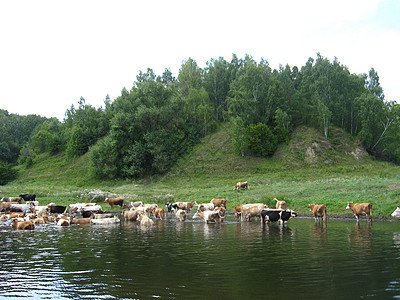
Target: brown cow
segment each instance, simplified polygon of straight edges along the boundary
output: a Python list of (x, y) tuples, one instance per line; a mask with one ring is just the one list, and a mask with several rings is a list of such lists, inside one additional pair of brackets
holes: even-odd
[(12, 227), (15, 229), (28, 230), (32, 230), (36, 227), (35, 226), (32, 222), (28, 221), (22, 221), (15, 219), (14, 218), (12, 225)]
[(217, 207), (215, 208), (214, 208), (213, 212), (218, 212), (219, 216), (220, 214), (221, 221), (222, 223), (225, 218), (226, 209), (223, 207)]
[(206, 210), (208, 211), (198, 212), (196, 212), (193, 216), (192, 218), (195, 219), (199, 218), (203, 220), (205, 223), (214, 222), (219, 224), (221, 221), (221, 216), (219, 212), (210, 211)]
[(310, 205), (306, 208), (309, 208), (312, 213), (313, 211), (314, 218), (316, 223), (319, 220), (326, 221), (327, 213), (326, 206), (322, 204), (320, 205)]
[(91, 218), (76, 218), (78, 219), (73, 219), (71, 220), (71, 224), (90, 224), (90, 222)]
[[(186, 210), (184, 211), (188, 212), (198, 203), (194, 202), (176, 202), (171, 205), (175, 210), (174, 205), (178, 211), (180, 209), (182, 210)], [(169, 212), (170, 210), (168, 206)]]
[(244, 182), (239, 182), (234, 186), (233, 190), (237, 190), (235, 189), (240, 190), (242, 188), (249, 190), (248, 182), (246, 181)]
[(5, 197), (1, 199), (4, 202), (19, 202), (17, 203), (21, 204), (23, 199), (21, 198), (23, 197)]
[(238, 219), (241, 215), (242, 210), (242, 206), (241, 205), (239, 206), (235, 206), (234, 209), (234, 214), (236, 219)]
[(110, 205), (112, 209), (114, 205), (118, 205), (122, 207), (123, 205), (124, 198), (106, 198), (104, 202), (109, 203), (109, 205)]
[(348, 203), (346, 209), (348, 209), (352, 210), (357, 220), (357, 224), (359, 221), (359, 217), (360, 215), (364, 215), (368, 216), (368, 222), (372, 220), (372, 204), (370, 203)]
[(126, 221), (136, 221), (138, 217), (139, 213), (143, 213), (143, 211), (133, 210), (129, 210), (127, 211), (125, 210), (121, 212), (123, 216)]
[(180, 209), (175, 213), (177, 214), (175, 214), (178, 220), (183, 222), (184, 221), (185, 221), (187, 216), (185, 210), (181, 209)]
[(139, 214), (138, 218), (140, 222), (140, 225), (143, 226), (150, 226), (154, 224), (154, 221), (147, 216), (148, 215), (143, 214)]
[(165, 209), (161, 208), (156, 208), (158, 209), (155, 209), (153, 213), (155, 217), (156, 218), (160, 218), (162, 220), (164, 219), (165, 213)]
[(268, 206), (264, 204), (260, 203), (256, 203), (258, 204), (248, 204), (242, 205), (241, 218), (242, 221), (244, 221), (244, 219), (248, 221), (250, 221), (251, 217), (256, 217), (260, 216), (261, 218), (261, 211), (264, 209), (268, 208)]
[(10, 212), (9, 214), (9, 218), (11, 219), (18, 218), (24, 218), (26, 214), (25, 212)]
[(9, 211), (12, 205), (15, 204), (20, 204), (17, 202), (0, 202), (0, 210), (2, 210)]
[(276, 209), (280, 209), (285, 210), (287, 209), (287, 203), (285, 201), (281, 201), (276, 198), (273, 199), (276, 201)]
[(228, 200), (224, 199), (213, 199), (209, 202), (211, 203), (215, 206), (213, 207), (218, 207), (223, 206), (226, 210), (226, 201)]

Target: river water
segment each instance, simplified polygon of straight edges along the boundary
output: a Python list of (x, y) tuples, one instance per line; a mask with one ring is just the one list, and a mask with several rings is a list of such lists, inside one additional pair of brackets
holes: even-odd
[(122, 222), (116, 225), (76, 225), (69, 227), (58, 227), (54, 225), (38, 225), (34, 231), (12, 230), (9, 223), (0, 223), (0, 299), (146, 299), (151, 298), (184, 299), (315, 299), (400, 298), (400, 222), (373, 222), (371, 226), (363, 219), (357, 227), (355, 220), (328, 220), (326, 225), (315, 224), (313, 219), (298, 218), (292, 219), (283, 227), (276, 224), (261, 227), (259, 222), (237, 222), (232, 218), (221, 224), (207, 224), (191, 220), (181, 223), (171, 217), (163, 221), (158, 220), (151, 228), (143, 229), (135, 222)]

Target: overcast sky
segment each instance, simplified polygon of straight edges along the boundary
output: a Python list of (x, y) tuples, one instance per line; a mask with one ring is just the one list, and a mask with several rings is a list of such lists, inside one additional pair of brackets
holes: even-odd
[(172, 0), (153, 1), (49, 0), (0, 0), (0, 108), (22, 115), (35, 114), (47, 117), (57, 117), (62, 121), (66, 110), (77, 104), (81, 96), (90, 104), (96, 107), (103, 106), (107, 93), (113, 101), (120, 93), (123, 87), (131, 88), (138, 72), (151, 68), (160, 76), (166, 68), (170, 68), (176, 78), (183, 61), (191, 57), (203, 68), (211, 58), (223, 57), (229, 62), (234, 52), (240, 59), (249, 53), (258, 63), (262, 57), (268, 60), (272, 68), (278, 68), (279, 64), (302, 67), (309, 57), (316, 58), (317, 52), (332, 61), (335, 57), (354, 74), (368, 73), (372, 66), (377, 71), (387, 100), (395, 100), (400, 104), (400, 0), (311, 0), (247, 1), (223, 0), (184, 1)]

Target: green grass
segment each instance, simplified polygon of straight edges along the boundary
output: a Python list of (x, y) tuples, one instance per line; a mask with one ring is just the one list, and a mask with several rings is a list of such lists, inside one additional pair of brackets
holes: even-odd
[[(64, 205), (90, 199), (84, 196), (91, 190), (95, 189), (125, 197), (126, 201), (142, 200), (146, 203), (156, 203), (163, 205), (168, 194), (173, 195), (175, 201), (196, 201), (200, 203), (208, 202), (213, 198), (227, 198), (229, 211), (236, 205), (244, 203), (262, 202), (274, 208), (275, 203), (274, 198), (287, 201), (289, 208), (295, 210), (301, 215), (311, 215), (307, 208), (309, 204), (326, 204), (329, 216), (352, 217), (351, 212), (344, 210), (348, 202), (372, 202), (374, 217), (389, 218), (392, 211), (399, 205), (400, 189), (400, 168), (392, 164), (375, 160), (368, 156), (358, 145), (357, 141), (338, 129), (332, 129), (330, 140), (325, 139), (316, 129), (301, 127), (295, 131), (289, 144), (281, 145), (273, 158), (242, 157), (234, 153), (229, 134), (228, 126), (224, 123), (217, 132), (203, 139), (191, 152), (181, 159), (169, 173), (164, 176), (143, 178), (139, 180), (100, 181), (93, 178), (89, 172), (89, 158), (87, 154), (74, 161), (66, 161), (64, 153), (54, 156), (42, 155), (36, 158), (32, 167), (28, 169), (19, 165), (19, 178), (13, 182), (0, 188), (5, 196), (13, 196), (23, 193), (36, 193), (39, 201), (45, 204), (51, 202)], [(232, 191), (235, 182), (248, 180), (251, 190)], [(111, 209), (102, 203), (105, 209)]]

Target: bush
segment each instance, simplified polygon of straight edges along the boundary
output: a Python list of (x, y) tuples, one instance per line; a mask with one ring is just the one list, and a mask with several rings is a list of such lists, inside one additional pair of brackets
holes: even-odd
[(249, 141), (249, 147), (255, 156), (261, 156), (266, 157), (271, 155), (277, 150), (278, 140), (271, 130), (268, 126), (262, 123), (258, 123), (257, 125), (249, 125), (248, 129)]

